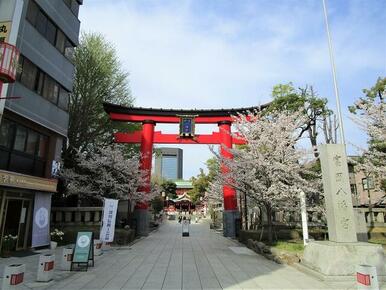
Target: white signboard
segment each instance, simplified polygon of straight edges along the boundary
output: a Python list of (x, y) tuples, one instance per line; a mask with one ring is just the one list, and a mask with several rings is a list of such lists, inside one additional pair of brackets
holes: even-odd
[(100, 240), (104, 242), (112, 242), (114, 238), (115, 224), (116, 217), (118, 204), (118, 200), (110, 199), (105, 199), (104, 202), (104, 210), (102, 223), (102, 227), (100, 233)]

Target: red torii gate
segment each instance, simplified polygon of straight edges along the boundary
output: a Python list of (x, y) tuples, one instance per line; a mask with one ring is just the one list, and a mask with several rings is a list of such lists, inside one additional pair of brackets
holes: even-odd
[[(217, 144), (221, 145), (220, 154), (226, 158), (232, 158), (232, 154), (225, 148), (232, 148), (233, 144), (245, 144), (244, 140), (231, 136), (231, 126), (234, 119), (232, 116), (239, 114), (247, 114), (263, 108), (261, 107), (254, 107), (235, 109), (201, 110), (187, 110), (161, 109), (134, 107), (127, 107), (108, 103), (104, 103), (104, 109), (113, 121), (142, 123), (142, 129), (131, 133), (124, 133), (120, 132), (115, 134), (115, 142), (120, 143), (141, 144), (141, 169), (146, 170), (147, 174), (147, 184), (143, 191), (150, 192), (150, 184), (153, 144)], [(234, 189), (228, 186), (223, 186), (224, 208), (224, 236), (235, 237), (235, 220), (238, 216), (236, 193)], [(139, 234), (144, 235), (148, 234), (147, 206), (146, 202), (136, 206), (137, 212), (137, 227)], [(164, 134), (160, 131), (154, 130), (157, 123), (180, 124), (180, 134)], [(219, 132), (214, 132), (211, 134), (194, 134), (194, 124), (218, 124)], [(228, 170), (225, 166), (220, 166), (223, 173)]]

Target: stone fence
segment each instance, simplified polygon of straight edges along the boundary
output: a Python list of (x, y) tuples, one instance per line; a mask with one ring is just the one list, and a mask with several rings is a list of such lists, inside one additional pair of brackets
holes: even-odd
[[(294, 228), (301, 227), (301, 214), (299, 209), (288, 209), (274, 212), (272, 216), (272, 220), (274, 225), (279, 226), (288, 226)], [(250, 211), (249, 218), (249, 224), (248, 228), (253, 229), (259, 229), (261, 222), (264, 224), (267, 224), (267, 215), (264, 209), (262, 212), (262, 215), (260, 215), (260, 209), (255, 208)], [(326, 227), (326, 221), (323, 213), (312, 210), (307, 210), (308, 224), (309, 227)], [(262, 221), (259, 220), (262, 218)]]
[[(52, 207), (51, 212), (51, 224), (64, 226), (69, 225), (100, 225), (102, 215), (103, 207)], [(293, 210), (278, 211), (273, 214), (273, 223), (277, 225), (285, 225), (293, 227), (301, 227), (301, 215), (299, 209), (291, 209)], [(308, 222), (308, 227), (322, 227), (326, 225), (326, 220), (322, 213), (311, 210), (307, 210)], [(385, 216), (386, 218), (386, 208), (373, 208), (372, 210), (373, 214), (374, 226), (382, 227), (386, 227)], [(257, 228), (259, 223), (260, 214), (253, 210), (248, 217), (251, 224), (251, 228)], [(371, 224), (370, 214), (368, 208), (361, 208), (365, 215), (367, 225), (370, 226)], [(267, 221), (267, 216), (263, 210), (262, 219), (264, 225)]]
[[(301, 227), (301, 215), (299, 209), (291, 209), (285, 211), (283, 210), (274, 212), (272, 218), (274, 225), (286, 225), (292, 227)], [(366, 220), (367, 226), (386, 227), (386, 208), (372, 208), (373, 218), (373, 225), (371, 222), (370, 213), (368, 208), (358, 208), (362, 212), (363, 212)], [(312, 210), (307, 210), (308, 222), (308, 227), (322, 227), (326, 226), (326, 219), (323, 213)], [(250, 220), (252, 224), (252, 228), (257, 227), (254, 225), (259, 224), (259, 214), (252, 212), (250, 215)], [(264, 225), (267, 221), (267, 215), (263, 210), (262, 219)]]
[[(372, 209), (373, 217), (373, 225), (375, 226), (382, 227), (386, 227), (385, 219), (386, 215), (386, 208), (374, 208)], [(368, 226), (371, 226), (371, 218), (370, 213), (368, 208), (362, 208), (360, 209), (364, 212), (366, 221)]]
[(55, 226), (56, 225), (64, 226), (79, 225), (100, 225), (102, 216), (103, 207), (51, 207), (51, 225)]

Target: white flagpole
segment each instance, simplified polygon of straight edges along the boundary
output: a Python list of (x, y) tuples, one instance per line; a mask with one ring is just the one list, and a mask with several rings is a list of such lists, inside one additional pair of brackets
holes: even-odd
[(341, 144), (345, 144), (345, 138), (344, 133), (342, 116), (341, 109), (340, 100), (337, 82), (336, 74), (336, 70), (333, 52), (332, 42), (331, 39), (329, 27), (328, 16), (327, 11), (326, 4), (325, 0), (322, 0), (324, 13), (325, 22), (328, 41), (329, 49), (329, 53), (332, 71), (334, 88), (336, 101), (337, 113), (339, 122), (340, 142)]

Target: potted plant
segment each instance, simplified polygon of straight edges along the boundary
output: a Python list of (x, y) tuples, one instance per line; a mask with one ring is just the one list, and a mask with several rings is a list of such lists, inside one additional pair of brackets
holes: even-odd
[(55, 228), (50, 234), (51, 238), (51, 244), (50, 242), (51, 249), (56, 249), (58, 242), (62, 241), (63, 240), (64, 232), (59, 230)]
[(10, 257), (11, 255), (11, 251), (14, 250), (17, 239), (18, 238), (16, 234), (16, 236), (12, 236), (10, 233), (9, 235), (5, 235), (2, 240), (2, 256), (5, 257)]

